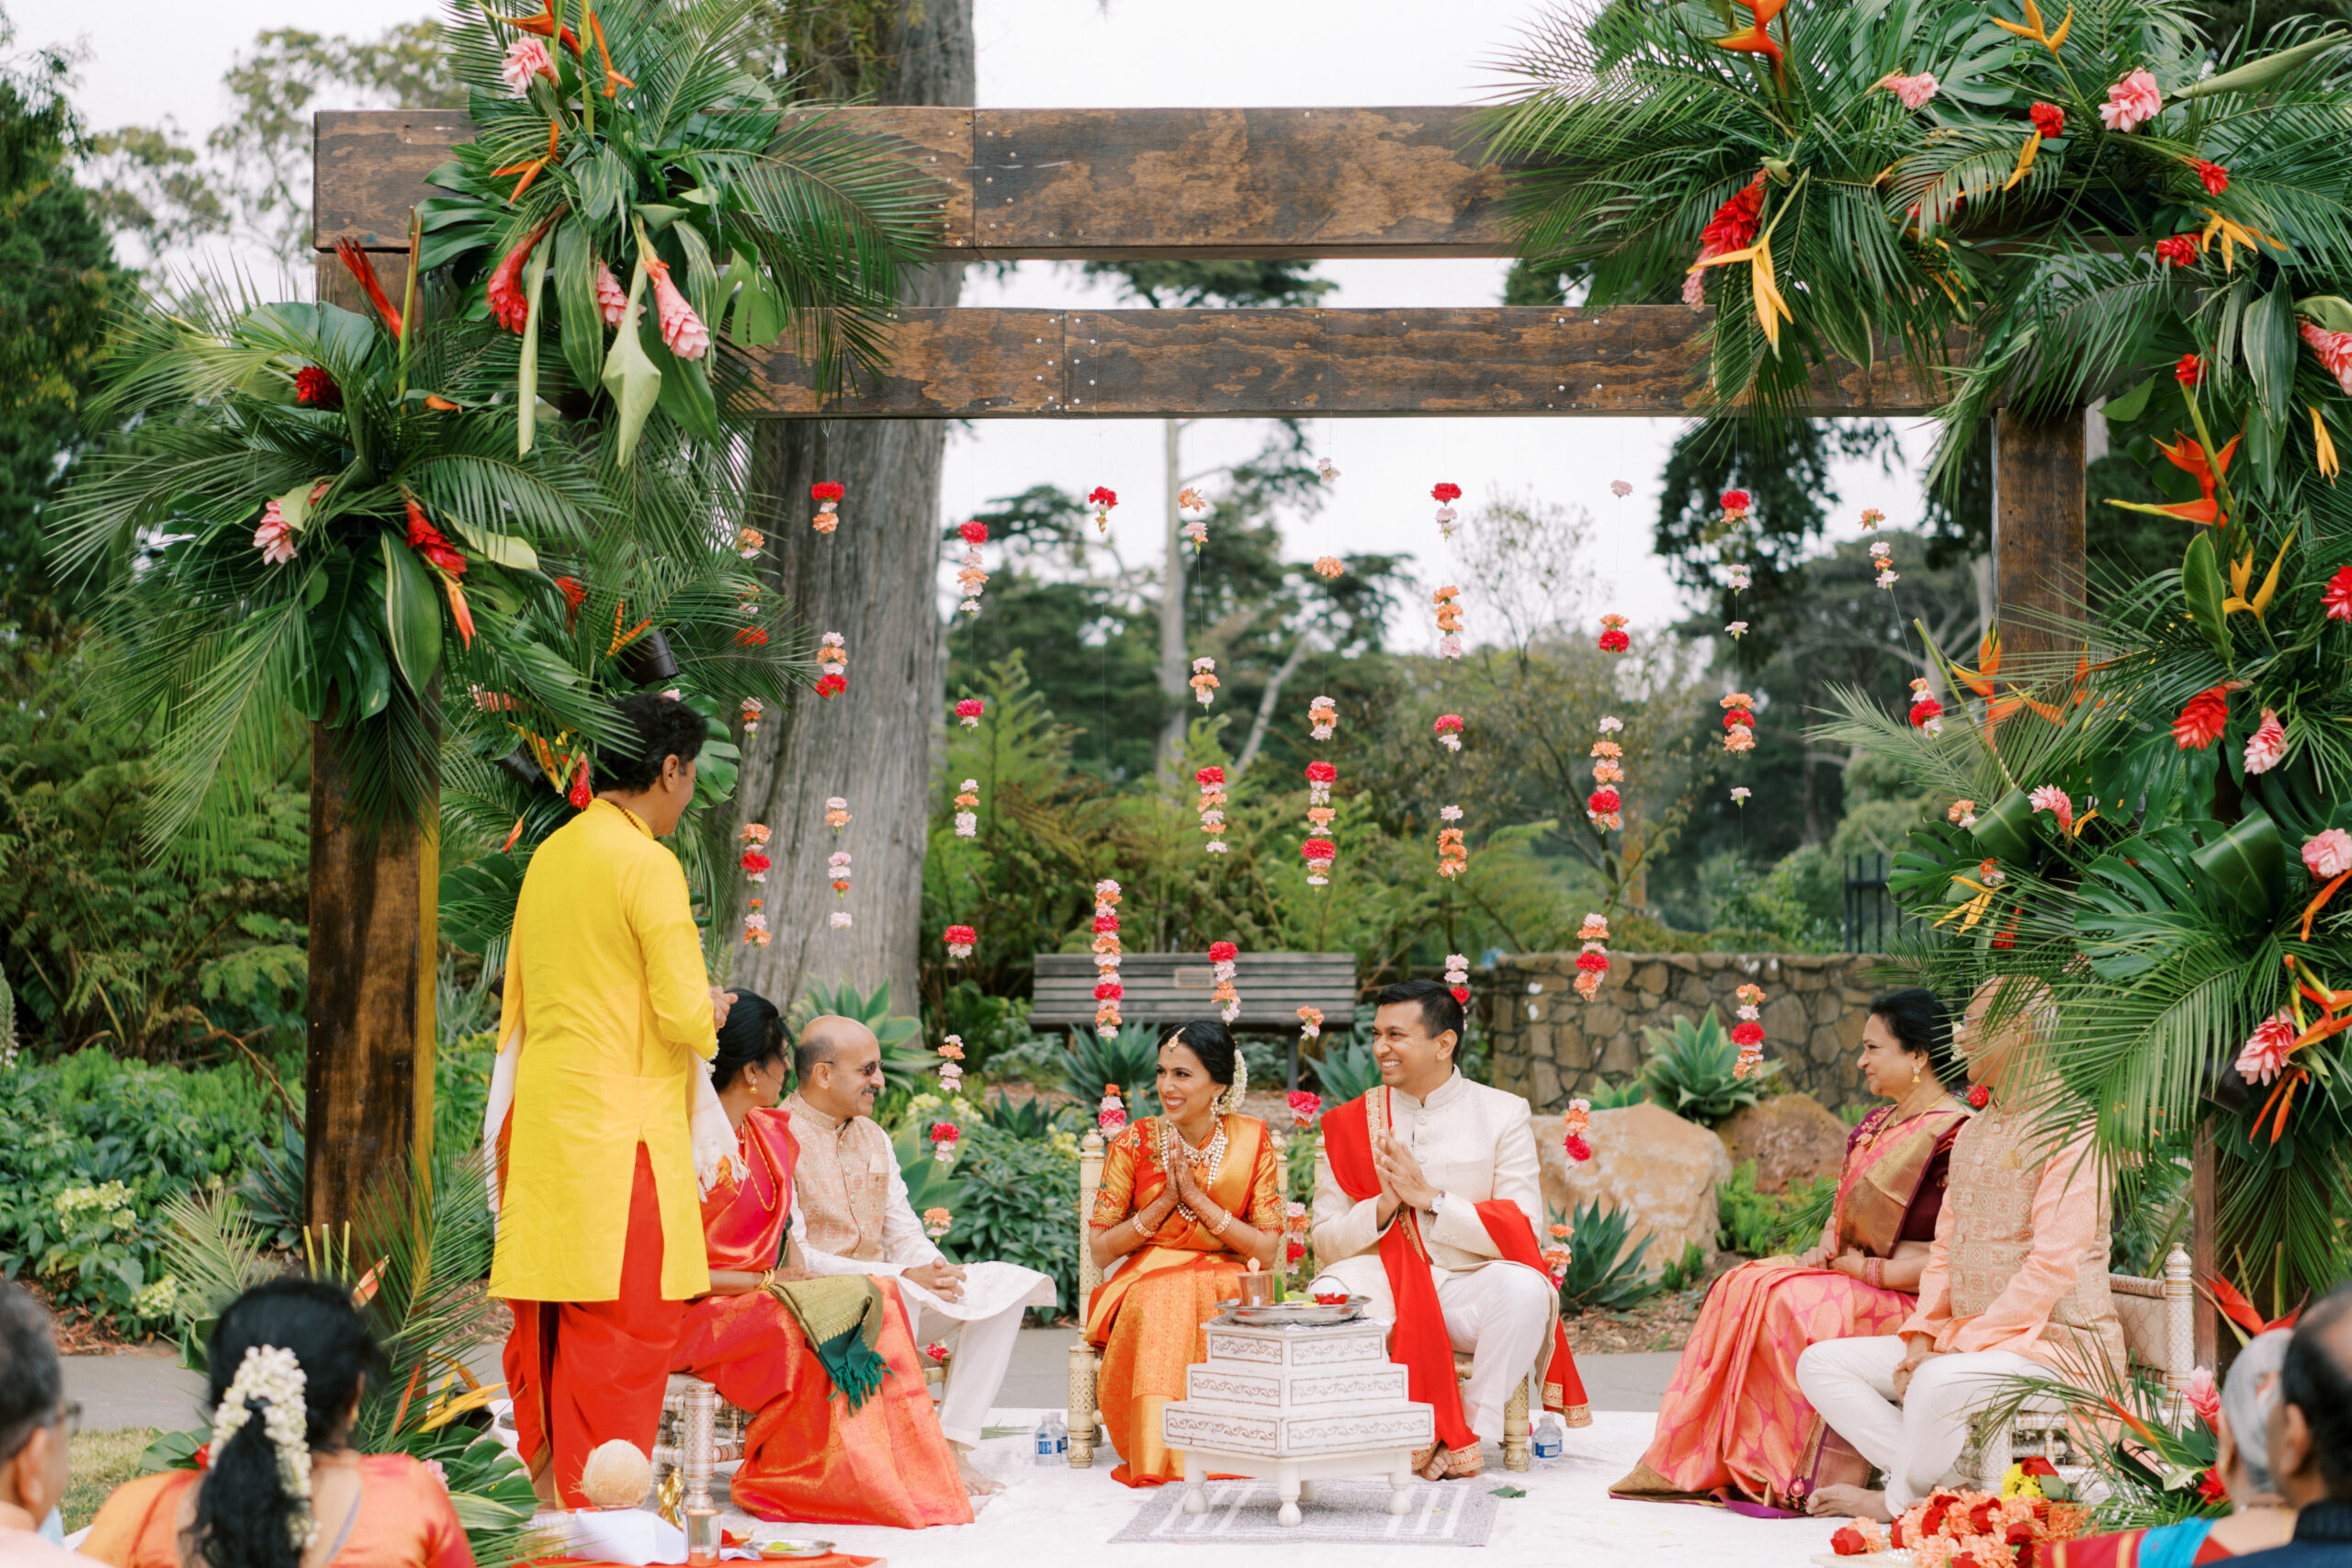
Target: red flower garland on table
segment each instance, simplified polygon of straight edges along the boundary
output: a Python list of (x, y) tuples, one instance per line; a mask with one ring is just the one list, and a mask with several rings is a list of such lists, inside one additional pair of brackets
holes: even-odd
[(1100, 532), (1107, 532), (1111, 511), (1117, 503), (1117, 494), (1107, 487), (1096, 486), (1086, 498), (1094, 510), (1093, 519)]
[(977, 933), (973, 927), (967, 925), (951, 925), (946, 928), (943, 938), (951, 960), (960, 961), (970, 956), (977, 942)]
[[(744, 825), (738, 835), (746, 847), (741, 858), (741, 865), (751, 882), (761, 885), (773, 863), (763, 851), (771, 838), (771, 830), (763, 824), (752, 823)], [(765, 947), (773, 938), (761, 897), (749, 898), (742, 936), (745, 942), (755, 947)]]
[[(1318, 696), (1311, 700), (1308, 713), (1311, 738), (1317, 740), (1328, 740), (1333, 738), (1339, 718), (1336, 708), (1329, 696)], [(2352, 567), (2344, 570), (2347, 580), (2347, 603), (2352, 603)], [(2347, 611), (2347, 618), (2352, 618), (2352, 611)]]
[(2221, 738), (2227, 722), (2227, 696), (2233, 683), (2225, 682), (2199, 693), (2188, 700), (2173, 724), (2172, 730), (2177, 750), (2206, 750)]
[(1225, 770), (1221, 766), (1210, 765), (1197, 770), (1195, 777), (1199, 792), (1196, 807), (1202, 832), (1208, 837), (1204, 850), (1210, 853), (1226, 853), (1229, 850), (1223, 838), (1227, 828), (1223, 808), (1227, 802)]
[(1310, 886), (1328, 886), (1328, 874), (1336, 859), (1336, 847), (1331, 840), (1311, 836), (1302, 843), (1301, 852), (1308, 874), (1307, 882)]
[(1600, 617), (1604, 628), (1596, 644), (1600, 651), (1622, 654), (1630, 649), (1630, 638), (1623, 628), (1628, 624), (1626, 616), (1610, 613)]
[(1602, 914), (1588, 913), (1577, 934), (1581, 948), (1576, 963), (1579, 972), (1574, 983), (1576, 990), (1588, 1003), (1596, 995), (1611, 964), (1606, 944), (1610, 938), (1608, 921)]
[(967, 697), (959, 700), (955, 705), (955, 714), (960, 723), (967, 728), (977, 728), (984, 714), (985, 705), (982, 699)]
[(1096, 882), (1092, 948), (1098, 973), (1095, 1027), (1104, 1038), (1114, 1038), (1122, 1022), (1119, 1002), (1124, 994), (1118, 976), (1122, 953), (1116, 908), (1122, 896), (1118, 882), (1105, 878)]
[(812, 519), (812, 528), (820, 535), (831, 535), (841, 520), (837, 513), (837, 507), (845, 495), (844, 486), (837, 482), (827, 481), (811, 485), (810, 497), (819, 502), (819, 510)]
[(1436, 618), (1441, 636), (1439, 650), (1441, 657), (1453, 659), (1462, 657), (1463, 648), (1460, 633), (1464, 620), (1458, 601), (1459, 588), (1454, 585), (1445, 585), (1437, 590), (1433, 597), (1436, 607)]
[(1451, 503), (1461, 497), (1463, 492), (1458, 485), (1442, 481), (1433, 486), (1430, 495), (1439, 504), (1434, 519), (1441, 527), (1442, 536), (1449, 539), (1453, 536), (1457, 515)]
[(988, 525), (974, 519), (962, 525), (958, 530), (966, 545), (956, 576), (962, 596), (959, 611), (968, 616), (976, 616), (979, 612), (979, 601), (989, 575), (983, 569), (980, 546), (988, 540)]
[(1218, 1005), (1222, 1021), (1229, 1024), (1237, 1018), (1240, 1010), (1240, 999), (1235, 986), (1238, 949), (1232, 942), (1221, 941), (1211, 944), (1208, 950), (1214, 985), (1212, 1000)]
[(1438, 741), (1450, 750), (1458, 752), (1461, 749), (1461, 733), (1464, 728), (1464, 721), (1460, 715), (1442, 714), (1434, 720), (1434, 729)]
[(1734, 993), (1737, 1003), (1736, 1015), (1740, 1021), (1732, 1030), (1732, 1040), (1740, 1049), (1735, 1070), (1736, 1077), (1745, 1078), (1757, 1076), (1763, 1066), (1762, 1043), (1765, 1034), (1760, 1022), (1760, 1007), (1766, 994), (1761, 987), (1751, 983), (1740, 986)]
[(954, 819), (954, 830), (956, 836), (969, 839), (977, 835), (977, 807), (978, 804), (977, 779), (967, 779), (963, 781), (953, 803), (956, 809)]
[(1438, 836), (1438, 873), (1442, 876), (1452, 880), (1466, 869), (1468, 858), (1463, 829), (1456, 826), (1463, 815), (1462, 807), (1454, 805), (1441, 807), (1441, 820), (1448, 826), (1442, 827)]

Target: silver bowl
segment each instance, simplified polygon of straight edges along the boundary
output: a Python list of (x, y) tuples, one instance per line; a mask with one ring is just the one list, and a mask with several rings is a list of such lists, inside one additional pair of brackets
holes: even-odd
[(753, 1538), (752, 1546), (763, 1559), (779, 1560), (820, 1557), (834, 1551), (833, 1541), (806, 1539), (787, 1539), (760, 1540)]
[(1351, 1295), (1344, 1303), (1328, 1305), (1309, 1301), (1249, 1305), (1236, 1299), (1219, 1302), (1226, 1320), (1250, 1326), (1271, 1326), (1333, 1325), (1351, 1321), (1362, 1315), (1371, 1298), (1362, 1295)]

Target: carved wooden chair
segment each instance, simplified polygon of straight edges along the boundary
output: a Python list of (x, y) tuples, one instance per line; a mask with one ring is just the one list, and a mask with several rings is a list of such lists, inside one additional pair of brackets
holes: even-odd
[[(2168, 1393), (2164, 1414), (2167, 1424), (2177, 1426), (2188, 1417), (2186, 1394), (2194, 1363), (2193, 1297), (2191, 1262), (2185, 1250), (2175, 1247), (2166, 1258), (2162, 1280), (2110, 1273), (2109, 1285), (2132, 1363), (2159, 1374)], [(2041, 1456), (2056, 1461), (2069, 1450), (2072, 1422), (2064, 1406), (2055, 1399), (2030, 1400), (2010, 1422), (1980, 1421), (1973, 1430), (1975, 1463), (1970, 1467), (1982, 1488), (1997, 1491), (2004, 1472), (2018, 1457)]]
[[(1097, 1397), (1100, 1355), (1085, 1339), (1082, 1334), (1069, 1350), (1069, 1464), (1091, 1469), (1099, 1425)], [(1099, 1132), (1091, 1131), (1081, 1139), (1080, 1191), (1076, 1214), (1079, 1270), (1078, 1314), (1082, 1325), (1092, 1292), (1102, 1283), (1102, 1270), (1093, 1261), (1090, 1243), (1091, 1216), (1100, 1187), (1106, 1145)], [(1504, 1454), (1506, 1470), (1527, 1472), (1532, 1461), (1532, 1434), (1526, 1382), (1522, 1382), (1506, 1408)], [(1280, 1129), (1272, 1129), (1278, 1186), (1287, 1193), (1287, 1139)], [(1457, 1353), (1455, 1364), (1457, 1377), (1467, 1378), (1472, 1358)], [(1321, 1157), (1318, 1152), (1317, 1173), (1320, 1177)]]

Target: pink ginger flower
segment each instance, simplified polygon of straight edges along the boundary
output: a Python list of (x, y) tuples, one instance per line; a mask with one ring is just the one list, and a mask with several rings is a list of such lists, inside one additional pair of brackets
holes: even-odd
[(2221, 1410), (2221, 1398), (2212, 1370), (2203, 1367), (2193, 1369), (2185, 1395), (2188, 1403), (2211, 1429), (2215, 1427)]
[(2030, 794), (2030, 806), (2034, 812), (2047, 810), (2054, 813), (2061, 832), (2072, 833), (2074, 826), (2074, 810), (2069, 795), (2057, 785), (2042, 785)]
[(599, 258), (594, 282), (594, 294), (604, 323), (609, 327), (618, 327), (622, 322), (628, 303), (627, 291), (607, 264)]
[(2244, 770), (2251, 775), (2269, 772), (2282, 759), (2286, 745), (2286, 733), (2274, 710), (2264, 708), (2258, 728), (2248, 740), (2244, 755)]
[(1939, 84), (1933, 73), (1922, 73), (1915, 75), (1888, 74), (1876, 85), (1895, 94), (1906, 109), (1918, 110), (1938, 95)]
[(2127, 134), (2155, 116), (2162, 107), (2156, 80), (2145, 68), (2136, 68), (2109, 88), (2108, 101), (2100, 106), (2098, 113), (2108, 130)]
[(2314, 351), (2325, 369), (2336, 378), (2342, 389), (2352, 395), (2352, 332), (2330, 332), (2306, 321), (2299, 325), (2300, 335)]
[(262, 550), (265, 563), (270, 565), (285, 564), (296, 558), (297, 550), (292, 536), (291, 525), (283, 515), (279, 502), (274, 499), (267, 502), (264, 516), (254, 536), (254, 545)]
[(2352, 835), (2341, 829), (2327, 829), (2307, 840), (2301, 852), (2309, 872), (2316, 879), (2330, 880), (2352, 870)]
[(2247, 1081), (2269, 1084), (2280, 1074), (2292, 1052), (2298, 1033), (2291, 1014), (2281, 1010), (2264, 1021), (2247, 1040), (2234, 1064), (2237, 1073)]
[(553, 59), (546, 44), (535, 37), (524, 36), (516, 39), (508, 46), (499, 70), (500, 76), (514, 95), (519, 97), (527, 96), (531, 81), (542, 76), (552, 82), (558, 79)]
[(665, 344), (680, 359), (697, 360), (707, 353), (711, 342), (711, 334), (684, 297), (670, 279), (668, 265), (657, 260), (649, 260), (646, 264), (653, 283), (661, 335)]

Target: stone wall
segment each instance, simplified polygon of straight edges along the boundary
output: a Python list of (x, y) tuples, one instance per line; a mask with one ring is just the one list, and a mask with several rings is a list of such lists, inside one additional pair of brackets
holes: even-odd
[(1645, 1052), (1643, 1029), (1669, 1027), (1676, 1017), (1699, 1019), (1712, 1004), (1727, 1028), (1734, 1021), (1735, 987), (1753, 981), (1769, 993), (1762, 1010), (1767, 1058), (1784, 1064), (1783, 1082), (1833, 1109), (1862, 1095), (1854, 1065), (1870, 997), (1885, 987), (1873, 973), (1888, 961), (1871, 954), (1615, 953), (1598, 996), (1588, 1004), (1573, 991), (1576, 953), (1508, 955), (1479, 979), (1481, 1019), (1493, 1044), (1492, 1083), (1528, 1099), (1537, 1113), (1555, 1112), (1601, 1077), (1621, 1085), (1636, 1076)]

